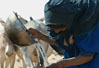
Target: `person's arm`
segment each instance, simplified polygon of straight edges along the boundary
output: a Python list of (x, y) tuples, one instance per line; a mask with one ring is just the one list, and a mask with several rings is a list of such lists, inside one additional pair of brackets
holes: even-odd
[(79, 53), (80, 51), (79, 56), (76, 57), (71, 59), (65, 59), (62, 61), (61, 62), (64, 68), (66, 65), (66, 67), (70, 66), (79, 65), (86, 63), (92, 60), (94, 55), (97, 53), (87, 51), (87, 50), (80, 48), (79, 49)]
[[(89, 62), (93, 59), (93, 56), (97, 53), (87, 51), (87, 50), (80, 48), (79, 49), (79, 56), (74, 57), (72, 58), (64, 59), (58, 62), (47, 67), (48, 68), (59, 68), (72, 66), (79, 65)], [(56, 66), (58, 67), (55, 67)]]
[(36, 30), (37, 29), (30, 28), (29, 31), (35, 38), (38, 38), (50, 44), (55, 45), (56, 45), (56, 42), (50, 39), (49, 38), (49, 37)]
[(77, 56), (79, 57), (75, 57), (70, 59), (65, 59), (62, 61), (59, 62), (62, 64), (62, 67), (66, 67), (71, 66), (80, 65), (88, 62), (92, 60), (93, 58), (93, 56)]
[(93, 58), (93, 56), (77, 56), (77, 57), (66, 59), (64, 59), (58, 62), (51, 65), (45, 68), (62, 68), (71, 66), (80, 65), (88, 62), (92, 60)]

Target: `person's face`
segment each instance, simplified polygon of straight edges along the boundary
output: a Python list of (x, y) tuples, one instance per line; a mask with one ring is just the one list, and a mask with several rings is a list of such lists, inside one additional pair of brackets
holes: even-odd
[(58, 25), (54, 25), (56, 26), (50, 26), (51, 29), (54, 30), (55, 33), (58, 33), (62, 31), (64, 31), (68, 28), (65, 26), (57, 28)]

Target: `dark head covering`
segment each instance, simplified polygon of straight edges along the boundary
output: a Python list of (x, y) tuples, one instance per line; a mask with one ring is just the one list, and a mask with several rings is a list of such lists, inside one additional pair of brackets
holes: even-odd
[(99, 16), (99, 6), (98, 8), (99, 4), (99, 1), (97, 0), (50, 0), (48, 1), (50, 2), (46, 3), (44, 12), (45, 14), (45, 21), (46, 25), (50, 25), (61, 24), (65, 25), (70, 29), (71, 29), (72, 34), (75, 35), (80, 35), (88, 32), (95, 28), (98, 23), (99, 23), (99, 18), (98, 20)]

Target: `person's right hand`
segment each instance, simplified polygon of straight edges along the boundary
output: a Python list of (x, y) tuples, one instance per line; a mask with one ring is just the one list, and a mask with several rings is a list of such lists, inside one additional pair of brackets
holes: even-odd
[(28, 30), (29, 32), (30, 33), (36, 38), (39, 38), (40, 34), (41, 34), (38, 30), (31, 28)]

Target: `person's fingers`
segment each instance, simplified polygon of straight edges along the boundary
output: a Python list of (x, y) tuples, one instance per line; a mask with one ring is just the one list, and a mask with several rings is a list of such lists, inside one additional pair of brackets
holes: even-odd
[(27, 30), (32, 30), (34, 28), (30, 28)]
[(36, 30), (31, 28), (28, 30), (28, 31), (33, 34), (37, 33), (36, 32)]
[(27, 30), (31, 33), (33, 30), (34, 29), (30, 28)]

